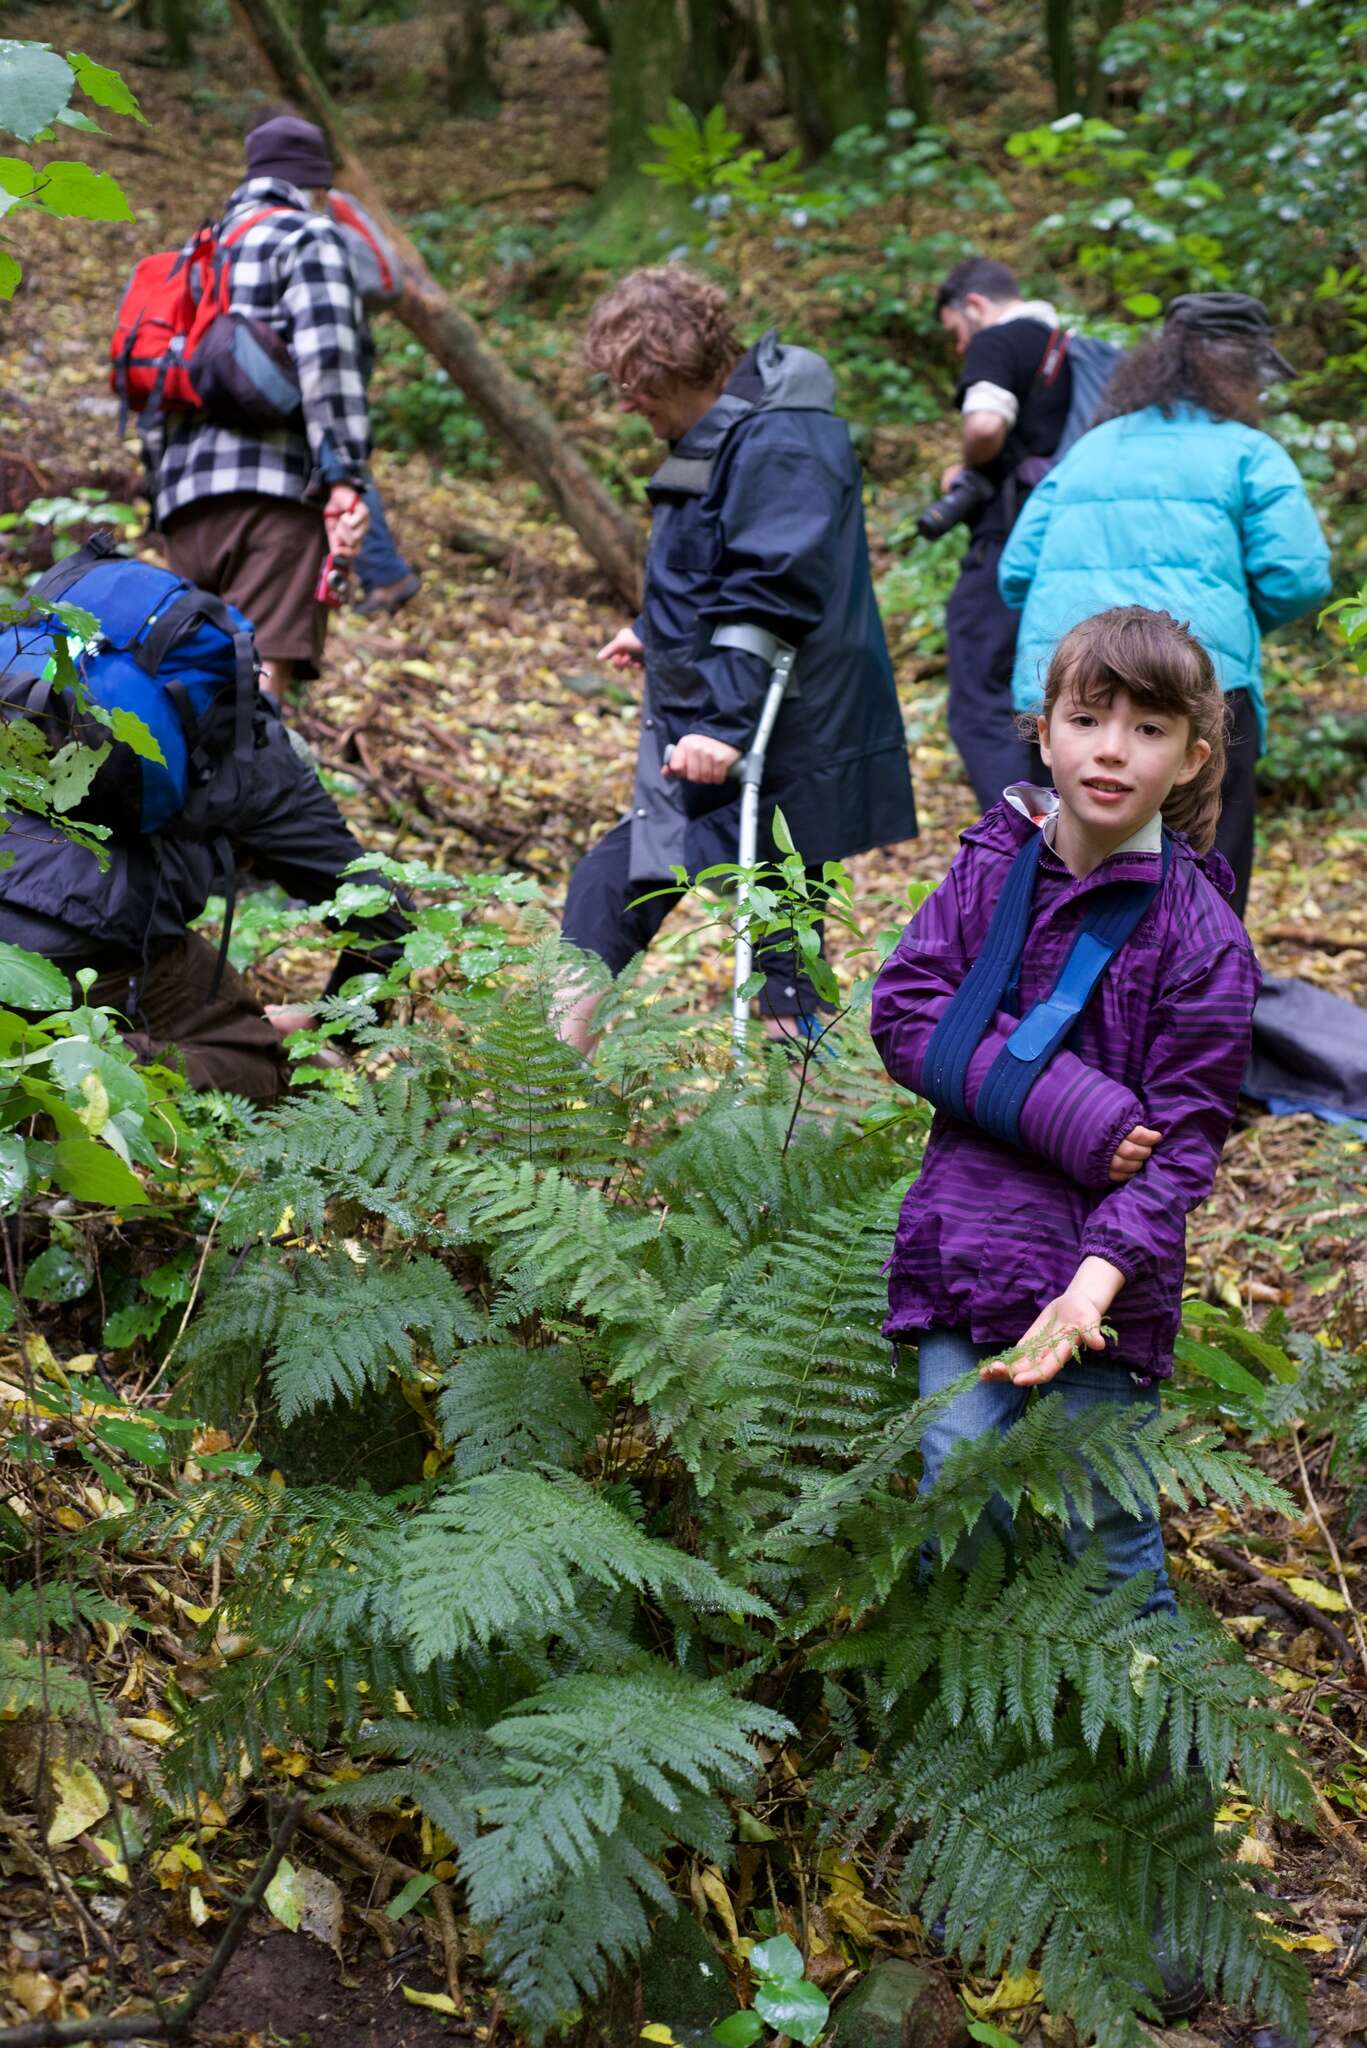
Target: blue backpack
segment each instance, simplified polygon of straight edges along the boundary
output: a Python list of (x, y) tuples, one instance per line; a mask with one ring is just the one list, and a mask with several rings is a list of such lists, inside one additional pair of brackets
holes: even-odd
[(236, 814), (239, 777), (223, 766), (247, 760), (255, 749), (258, 710), (257, 663), (250, 621), (236, 608), (163, 569), (119, 554), (112, 534), (104, 530), (38, 580), (33, 597), (80, 606), (99, 621), (99, 638), (76, 656), (76, 668), (94, 705), (133, 713), (153, 735), (163, 759), (143, 759), (55, 682), (52, 659), (57, 639), (70, 637), (55, 614), (0, 630), (0, 718), (29, 717), (42, 723), (54, 745), (75, 739), (93, 747), (109, 742), (109, 753), (80, 808), (81, 817), (107, 825), (122, 839), (153, 835), (174, 824), (177, 831), (208, 840), (226, 831)]

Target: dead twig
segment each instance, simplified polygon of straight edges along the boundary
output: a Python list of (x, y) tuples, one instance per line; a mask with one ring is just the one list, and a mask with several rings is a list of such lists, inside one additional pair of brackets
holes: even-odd
[(1260, 1571), (1248, 1557), (1228, 1546), (1214, 1541), (1205, 1541), (1200, 1545), (1204, 1554), (1227, 1567), (1251, 1583), (1303, 1625), (1315, 1628), (1330, 1642), (1339, 1657), (1347, 1664), (1353, 1663), (1353, 1647), (1344, 1633), (1327, 1615), (1287, 1589), (1278, 1581)]
[[(303, 1829), (374, 1875), (403, 1885), (422, 1875), (417, 1868), (383, 1851), (346, 1826), (313, 1809), (306, 1809), (300, 1818)], [(444, 1952), (445, 1972), (449, 1994), (456, 2004), (462, 2003), (460, 1980), (463, 1953), (448, 1885), (439, 1882), (432, 1887), (431, 1897)], [(0, 2048), (7, 2048), (1, 2036)]]
[(1303, 1492), (1315, 1524), (1326, 1546), (1352, 1624), (1365, 1677), (1367, 1677), (1367, 1644), (1361, 1619), (1353, 1602), (1336, 1542), (1325, 1521), (1316, 1496), (1312, 1488), (1302, 1449), (1298, 1427), (1292, 1424), (1291, 1436)]
[(0, 2048), (59, 2048), (86, 2041), (127, 2041), (150, 2038), (173, 2038), (184, 2035), (216, 1987), (241, 1940), (250, 1917), (264, 1897), (298, 1825), (303, 1801), (296, 1800), (286, 1809), (255, 1878), (234, 1906), (208, 1965), (177, 2004), (167, 2011), (74, 2019), (63, 2021), (42, 2020), (0, 2030)]

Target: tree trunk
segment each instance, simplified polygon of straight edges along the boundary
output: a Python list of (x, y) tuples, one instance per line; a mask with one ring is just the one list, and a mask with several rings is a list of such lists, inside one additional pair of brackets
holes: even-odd
[(902, 73), (904, 103), (921, 124), (929, 124), (933, 118), (931, 79), (927, 70), (922, 30), (931, 10), (926, 0), (900, 0), (897, 13), (897, 41)]
[(884, 125), (889, 110), (888, 63), (894, 24), (894, 0), (857, 0), (855, 68), (853, 80), (857, 119), (879, 129)]
[(1054, 85), (1056, 112), (1059, 117), (1077, 110), (1078, 99), (1076, 59), (1074, 41), (1074, 0), (1044, 0), (1045, 31), (1050, 70)]
[(429, 350), (549, 497), (621, 597), (633, 606), (639, 602), (641, 586), (641, 539), (636, 523), (615, 504), (533, 390), (522, 384), (484, 343), (475, 324), (437, 284), (414, 245), (394, 221), (364, 165), (349, 151), (339, 112), (305, 58), (282, 0), (232, 0), (235, 17), (276, 77), (285, 95), (328, 134), (339, 185), (353, 192), (376, 218), (395, 249), (403, 291), (394, 313)]
[(797, 126), (807, 160), (824, 155), (838, 135), (864, 121), (880, 127), (887, 114), (887, 61), (893, 14), (888, 0), (858, 0), (856, 19), (857, 46), (852, 49), (845, 37), (843, 8), (826, 0), (776, 0), (774, 28), (782, 62), (788, 108)]
[(328, 61), (327, 42), (327, 26), (323, 0), (297, 0), (297, 8), (301, 46), (308, 63), (321, 78), (326, 73)]
[(165, 52), (167, 63), (178, 68), (186, 66), (191, 62), (192, 53), (189, 0), (160, 0), (161, 24), (165, 38)]
[(649, 125), (668, 121), (676, 36), (675, 0), (613, 0), (608, 133), (609, 181), (615, 184), (636, 180), (652, 148), (645, 133)]
[(489, 64), (488, 29), (485, 0), (448, 0), (443, 42), (445, 69), (445, 106), (450, 115), (487, 115), (497, 110), (500, 94)]
[(1101, 68), (1101, 56), (1106, 38), (1123, 18), (1124, 0), (1097, 0), (1095, 41), (1090, 53), (1086, 97), (1086, 112), (1097, 115), (1104, 112), (1107, 80)]

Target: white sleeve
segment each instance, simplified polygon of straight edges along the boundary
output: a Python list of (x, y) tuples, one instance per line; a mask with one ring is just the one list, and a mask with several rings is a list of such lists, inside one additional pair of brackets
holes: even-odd
[(1014, 393), (990, 381), (980, 381), (968, 387), (961, 405), (961, 413), (985, 412), (1001, 418), (1009, 430), (1015, 425), (1019, 415), (1019, 402)]

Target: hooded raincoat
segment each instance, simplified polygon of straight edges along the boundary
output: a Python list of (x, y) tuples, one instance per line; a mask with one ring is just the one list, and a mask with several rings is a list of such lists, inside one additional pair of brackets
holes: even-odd
[[(1209, 1195), (1246, 1066), (1259, 971), (1247, 934), (1221, 894), (1229, 872), (1220, 854), (1198, 855), (1176, 834), (1169, 872), (1153, 904), (1108, 968), (1071, 1038), (1038, 1079), (1022, 1111), (1020, 1152), (942, 1111), (936, 1114), (920, 1173), (904, 1199), (890, 1269), (888, 1335), (903, 1338), (931, 1326), (966, 1328), (977, 1342), (1015, 1343), (1042, 1309), (1067, 1288), (1082, 1258), (1098, 1254), (1122, 1270), (1126, 1281), (1106, 1320), (1117, 1331), (1107, 1350), (1143, 1383), (1169, 1376), (1185, 1273), (1185, 1216)], [(875, 984), (871, 1031), (890, 1076), (915, 1092), (931, 1034), (985, 940), (994, 908), (1016, 853), (1038, 825), (1004, 799), (965, 833), (949, 874), (909, 924)], [(1021, 1015), (1052, 990), (1093, 892), (1108, 881), (1154, 881), (1161, 855), (1122, 849), (1079, 880), (1046, 844), (1041, 856), (1020, 978)], [(1108, 1165), (1121, 1139), (1141, 1122), (1163, 1134), (1146, 1167), (1124, 1185), (1109, 1182)], [(969, 1111), (1017, 1018), (999, 1013), (971, 1060), (965, 1092)]]
[(733, 786), (680, 785), (660, 774), (664, 749), (688, 732), (704, 733), (745, 751), (751, 741), (769, 683), (769, 668), (758, 654), (711, 644), (718, 625), (758, 625), (799, 650), (793, 677), (768, 748), (761, 802), (761, 858), (775, 805), (781, 807), (796, 845), (811, 865), (915, 836), (916, 821), (903, 723), (870, 571), (858, 464), (846, 425), (834, 414), (835, 380), (825, 361), (806, 349), (783, 346), (772, 331), (745, 355), (720, 398), (673, 448), (647, 487), (653, 513), (644, 602), (637, 629), (643, 644), (646, 681), (632, 817), (631, 880), (640, 881), (735, 858), (739, 804)]
[(1260, 746), (1267, 730), (1261, 679), (1261, 633), (1288, 622), (1327, 597), (1331, 587), (1328, 548), (1294, 461), (1267, 433), (1180, 403), (1167, 416), (1156, 405), (1105, 422), (1086, 433), (1031, 494), (1009, 540), (998, 571), (1005, 604), (1023, 610), (1012, 682), (1013, 701), (1020, 712), (1039, 709), (1047, 666), (1059, 639), (1081, 620), (1114, 606), (1138, 602), (1189, 623), (1209, 652), (1224, 690), (1247, 689), (1257, 716)]

